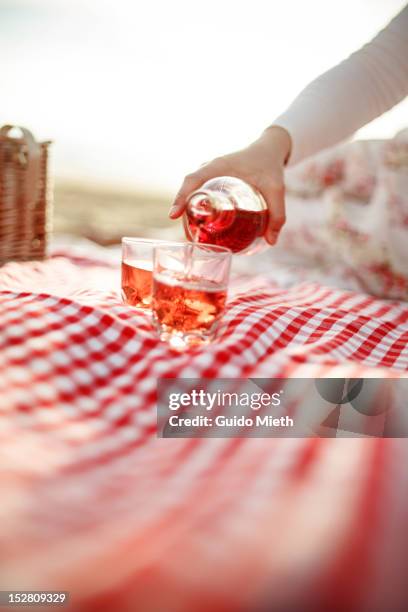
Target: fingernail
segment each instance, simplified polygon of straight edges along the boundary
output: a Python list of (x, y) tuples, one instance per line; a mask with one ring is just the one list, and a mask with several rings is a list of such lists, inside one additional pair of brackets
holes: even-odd
[(178, 210), (178, 206), (174, 205), (170, 208), (169, 215), (170, 219), (171, 218), (175, 216), (177, 214)]
[(277, 239), (277, 233), (275, 232), (267, 232), (266, 236), (265, 236), (267, 241), (270, 245), (274, 245), (276, 243)]

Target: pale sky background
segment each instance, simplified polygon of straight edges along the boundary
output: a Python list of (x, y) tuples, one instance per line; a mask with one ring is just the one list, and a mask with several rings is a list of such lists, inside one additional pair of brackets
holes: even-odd
[[(376, 34), (406, 2), (399, 0), (244, 0), (0, 0), (0, 122), (21, 124), (31, 128), (37, 137), (54, 140), (54, 166), (57, 177), (163, 191), (175, 190), (184, 175), (212, 157), (245, 145), (286, 108), (296, 94), (313, 78), (344, 58)], [(408, 105), (406, 101), (359, 132), (362, 137), (387, 137), (408, 124)]]

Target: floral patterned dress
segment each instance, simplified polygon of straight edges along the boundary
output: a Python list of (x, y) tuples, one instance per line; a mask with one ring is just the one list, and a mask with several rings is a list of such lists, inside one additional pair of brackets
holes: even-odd
[(350, 284), (376, 296), (408, 300), (408, 129), (398, 133), (392, 140), (376, 141), (356, 141), (327, 150), (287, 171), (286, 181), (288, 221), (282, 233), (275, 256), (290, 256), (299, 266), (341, 271), (343, 279), (348, 279)]

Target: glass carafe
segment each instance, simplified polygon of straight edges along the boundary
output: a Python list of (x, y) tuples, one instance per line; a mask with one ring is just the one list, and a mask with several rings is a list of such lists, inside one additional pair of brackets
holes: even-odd
[(197, 190), (190, 194), (187, 200), (187, 205), (183, 220), (186, 236), (191, 241), (216, 245), (229, 248), (233, 253), (248, 254), (258, 252), (267, 246), (264, 236), (268, 221), (268, 210), (262, 195), (241, 179), (225, 176), (211, 179), (207, 181)]

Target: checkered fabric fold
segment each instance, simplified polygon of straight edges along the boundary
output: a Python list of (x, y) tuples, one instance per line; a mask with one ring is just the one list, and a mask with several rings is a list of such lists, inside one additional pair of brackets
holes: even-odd
[(305, 601), (313, 602), (311, 610), (403, 609), (408, 550), (405, 544), (408, 504), (407, 446), (403, 440), (237, 439), (162, 440), (156, 438), (156, 384), (159, 377), (235, 377), (404, 376), (408, 370), (408, 305), (305, 282), (284, 290), (262, 277), (235, 277), (229, 303), (216, 343), (178, 354), (156, 338), (147, 315), (132, 310), (119, 301), (119, 268), (102, 257), (60, 253), (44, 263), (8, 264), (0, 269), (0, 526), (0, 585), (2, 589), (71, 589), (71, 609), (90, 610), (196, 611), (207, 610), (301, 610)]

